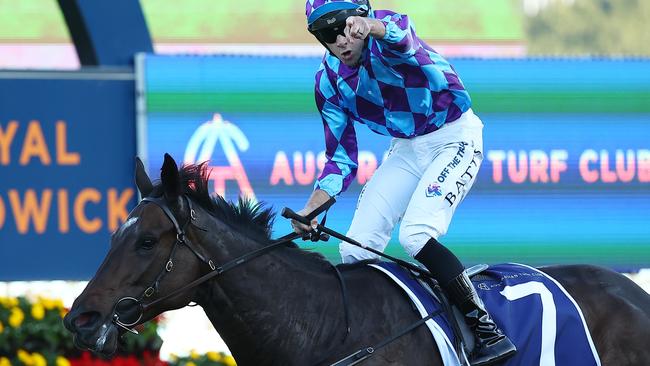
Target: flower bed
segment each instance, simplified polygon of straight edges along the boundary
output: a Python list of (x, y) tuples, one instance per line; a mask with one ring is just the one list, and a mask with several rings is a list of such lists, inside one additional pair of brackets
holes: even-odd
[(220, 353), (212, 352), (202, 355), (193, 352), (187, 357), (173, 357), (167, 362), (161, 360), (158, 354), (163, 341), (158, 334), (158, 318), (138, 327), (139, 336), (128, 334), (124, 337), (116, 354), (109, 359), (97, 357), (86, 351), (80, 351), (74, 347), (72, 335), (63, 327), (63, 317), (67, 312), (61, 300), (53, 300), (40, 297), (32, 302), (23, 297), (14, 298), (0, 297), (0, 366), (231, 366), (236, 364), (231, 356)]
[(221, 352), (208, 352), (204, 355), (199, 354), (193, 351), (192, 351), (188, 357), (182, 357), (172, 356), (169, 365), (173, 364), (179, 366), (211, 366), (216, 365), (235, 366), (236, 364), (232, 356), (225, 354)]

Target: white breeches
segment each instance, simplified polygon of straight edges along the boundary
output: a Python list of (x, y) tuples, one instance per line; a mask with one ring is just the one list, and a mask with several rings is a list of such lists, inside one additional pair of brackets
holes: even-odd
[[(437, 131), (410, 139), (393, 138), (387, 157), (361, 191), (353, 218), (347, 235), (359, 242), (382, 252), (389, 242), (394, 227), (401, 218), (399, 241), (410, 256), (415, 256), (431, 237), (437, 239), (446, 233), (455, 210), (473, 185), (483, 158), (482, 122), (470, 109), (457, 120), (446, 124)], [(351, 263), (359, 260), (377, 258), (373, 253), (346, 243), (340, 243), (340, 253), (344, 263)]]

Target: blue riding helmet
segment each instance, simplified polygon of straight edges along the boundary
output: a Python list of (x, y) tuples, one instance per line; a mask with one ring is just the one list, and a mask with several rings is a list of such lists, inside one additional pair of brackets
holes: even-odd
[(355, 0), (341, 1), (331, 0), (317, 7), (317, 3), (322, 2), (322, 0), (307, 0), (306, 14), (308, 15), (308, 31), (312, 34), (322, 43), (334, 43), (338, 35), (343, 35), (346, 24), (346, 19), (351, 16), (368, 16), (370, 9), (369, 4), (367, 0)]

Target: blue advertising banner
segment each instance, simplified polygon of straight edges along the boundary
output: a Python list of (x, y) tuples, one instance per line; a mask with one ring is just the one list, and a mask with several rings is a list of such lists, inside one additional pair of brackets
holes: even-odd
[[(484, 121), (484, 160), (477, 183), (460, 207), (443, 242), (451, 247), (465, 263), (514, 261), (537, 265), (559, 263), (596, 263), (620, 269), (650, 267), (650, 139), (650, 61), (599, 60), (455, 60), (454, 64), (474, 98), (474, 111)], [(139, 60), (142, 108), (140, 155), (146, 156), (149, 173), (157, 177), (165, 151), (186, 164), (210, 160), (212, 190), (232, 200), (242, 194), (270, 204), (277, 212), (284, 206), (301, 210), (325, 161), (322, 125), (313, 100), (313, 79), (320, 60), (315, 58), (217, 56), (213, 57), (144, 55)], [(360, 190), (383, 160), (391, 138), (375, 134), (360, 124), (356, 128), (360, 151), (358, 175), (349, 190), (341, 195), (328, 216), (328, 225), (344, 233), (348, 228)], [(324, 253), (331, 260), (338, 263), (337, 242), (306, 245)], [(290, 231), (288, 222), (279, 217), (275, 224), (275, 237)], [(395, 235), (387, 251), (404, 257)], [(610, 69), (625, 70), (611, 77)], [(497, 70), (517, 70), (511, 74)]]
[(89, 279), (94, 273), (109, 248), (109, 236), (125, 219), (137, 198), (133, 186), (133, 173), (135, 150), (135, 136), (134, 79), (132, 71), (122, 72), (0, 72), (0, 261), (0, 280)]

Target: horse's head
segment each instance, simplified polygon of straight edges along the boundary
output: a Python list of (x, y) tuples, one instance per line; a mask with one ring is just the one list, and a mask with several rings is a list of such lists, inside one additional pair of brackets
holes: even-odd
[[(74, 335), (76, 346), (109, 356), (116, 350), (119, 337), (125, 332), (167, 310), (183, 307), (191, 301), (196, 288), (184, 289), (186, 285), (214, 267), (211, 261), (206, 260), (202, 249), (192, 244), (198, 226), (195, 220), (195, 212), (190, 199), (183, 194), (183, 184), (176, 163), (166, 154), (161, 173), (161, 183), (154, 187), (146, 173), (139, 158), (136, 163), (136, 184), (144, 199), (132, 211), (123, 225), (112, 235), (110, 250), (93, 278), (75, 302), (63, 322)], [(162, 297), (175, 291), (176, 295)]]

